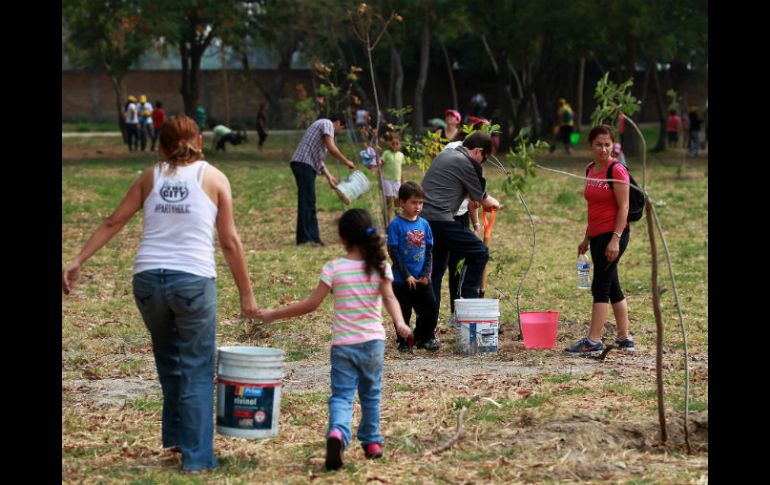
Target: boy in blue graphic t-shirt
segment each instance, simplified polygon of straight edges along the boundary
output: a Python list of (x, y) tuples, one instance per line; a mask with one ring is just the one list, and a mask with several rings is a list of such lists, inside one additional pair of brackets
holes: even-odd
[[(401, 185), (398, 192), (399, 205), (403, 211), (388, 224), (388, 252), (393, 262), (393, 291), (400, 305), (405, 322), (408, 326), (413, 308), (417, 316), (415, 324), (414, 335), (416, 347), (432, 351), (438, 350), (440, 343), (435, 336), (438, 311), (430, 280), (432, 265), (432, 254), (433, 238), (429, 223), (419, 216), (423, 206), (425, 194), (419, 184), (410, 181)], [(406, 340), (397, 336), (398, 350), (401, 352), (411, 352)]]

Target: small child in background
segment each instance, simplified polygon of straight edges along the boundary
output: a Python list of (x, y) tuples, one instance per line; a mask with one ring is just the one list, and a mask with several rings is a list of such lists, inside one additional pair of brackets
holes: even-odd
[(265, 322), (302, 315), (315, 311), (331, 290), (334, 297), (335, 320), (332, 325), (331, 380), (332, 395), (329, 401), (329, 422), (327, 437), (325, 467), (330, 470), (339, 469), (343, 464), (343, 452), (352, 439), (350, 426), (356, 389), (361, 403), (361, 419), (357, 435), (367, 458), (378, 458), (382, 456), (383, 437), (380, 432), (380, 409), (385, 332), (381, 310), (383, 302), (392, 318), (398, 335), (404, 338), (409, 336), (410, 330), (403, 320), (391, 283), (393, 276), (384, 251), (382, 237), (377, 233), (371, 216), (364, 209), (350, 209), (343, 214), (338, 223), (340, 240), (347, 253), (344, 257), (329, 260), (323, 267), (318, 285), (308, 298), (283, 308), (272, 310), (258, 309), (258, 318)]
[(401, 146), (401, 140), (398, 134), (393, 133), (386, 142), (388, 148), (383, 153), (381, 158), (383, 171), (383, 176), (384, 194), (386, 198), (388, 220), (392, 220), (397, 214), (396, 209), (400, 186), (403, 181), (403, 177), (401, 168), (405, 160), (404, 154), (400, 152)]
[[(433, 238), (429, 223), (419, 216), (423, 206), (425, 194), (421, 186), (414, 182), (409, 181), (400, 186), (398, 195), (401, 214), (393, 218), (388, 227), (388, 252), (393, 262), (393, 290), (401, 309), (404, 321), (408, 326), (413, 308), (417, 315), (414, 332), (415, 346), (431, 351), (439, 350), (440, 342), (434, 337), (438, 316), (438, 310), (430, 279), (432, 267), (432, 256)], [(397, 340), (399, 352), (412, 352), (407, 341), (399, 336)]]
[(627, 165), (625, 157), (622, 151), (622, 148), (620, 143), (616, 143), (613, 145), (613, 149), (611, 153), (611, 157), (617, 159), (621, 164), (625, 166)]

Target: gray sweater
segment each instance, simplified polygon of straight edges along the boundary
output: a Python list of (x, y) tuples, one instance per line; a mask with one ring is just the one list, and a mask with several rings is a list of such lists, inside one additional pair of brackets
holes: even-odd
[(454, 215), (468, 194), (473, 201), (480, 201), (487, 197), (486, 182), (482, 176), (480, 165), (470, 157), (464, 147), (457, 148), (440, 153), (433, 161), (422, 182), (422, 186), (426, 194), (423, 209), (421, 216), (429, 221), (454, 221)]

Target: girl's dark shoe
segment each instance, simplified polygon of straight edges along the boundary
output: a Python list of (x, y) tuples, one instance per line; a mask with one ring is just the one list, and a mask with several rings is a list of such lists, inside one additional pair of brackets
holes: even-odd
[(334, 429), (329, 432), (327, 437), (325, 466), (327, 470), (336, 470), (342, 467), (343, 463), (343, 457), (344, 443), (342, 434), (338, 429)]

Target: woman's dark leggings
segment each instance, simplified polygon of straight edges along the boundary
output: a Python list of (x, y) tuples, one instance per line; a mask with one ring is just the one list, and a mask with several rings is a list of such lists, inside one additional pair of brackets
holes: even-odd
[(608, 263), (605, 253), (605, 251), (609, 243), (614, 236), (612, 232), (604, 233), (590, 239), (590, 250), (594, 267), (592, 284), (591, 289), (594, 303), (616, 303), (621, 301), (625, 298), (620, 286), (617, 271), (617, 265), (621, 257), (624, 253), (629, 241), (629, 228), (627, 227), (623, 232), (620, 240), (618, 257), (612, 263)]

